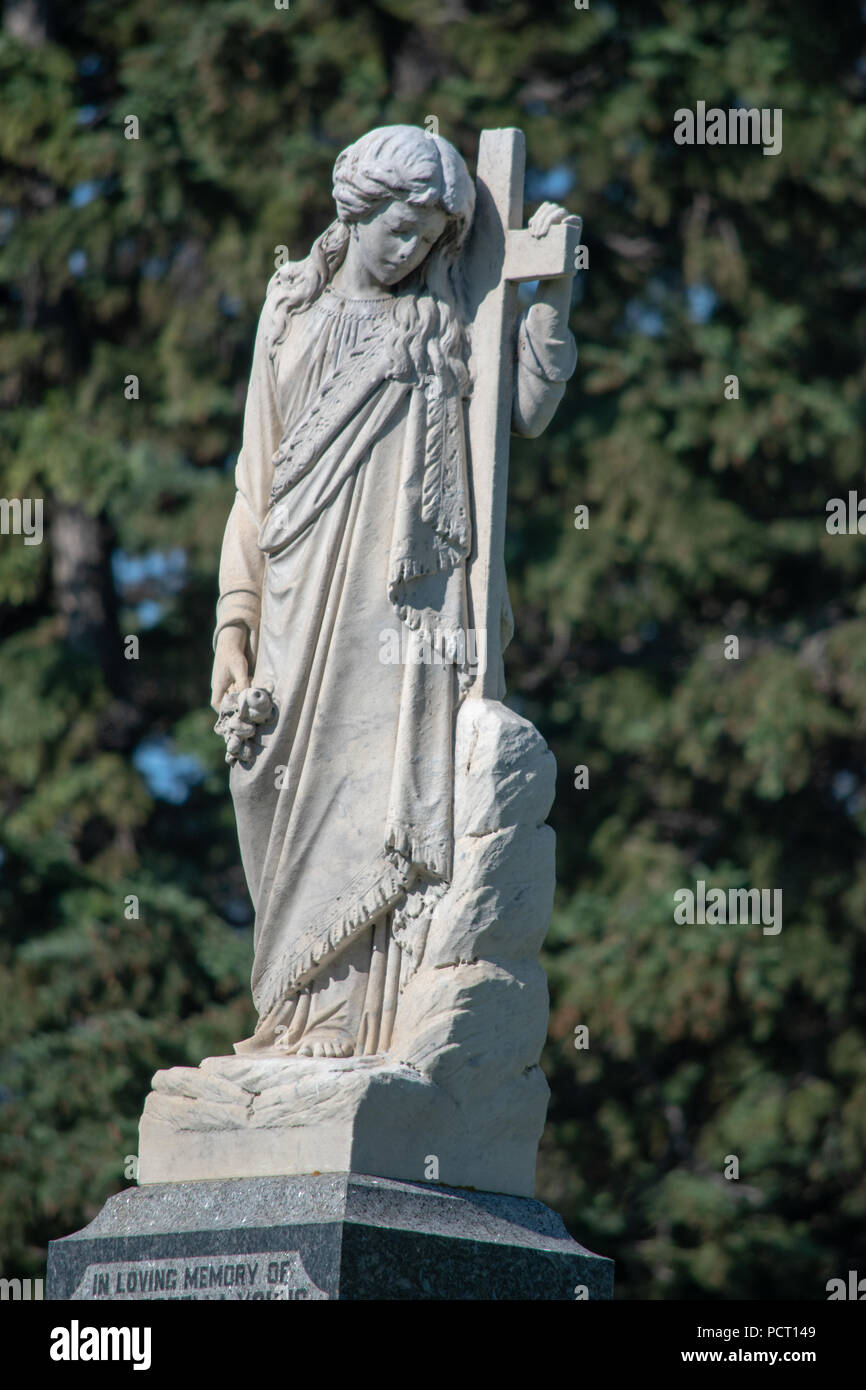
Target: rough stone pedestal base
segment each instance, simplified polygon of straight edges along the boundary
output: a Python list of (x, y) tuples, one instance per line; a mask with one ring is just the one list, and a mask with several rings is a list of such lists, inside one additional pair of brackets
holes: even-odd
[(111, 1197), (95, 1220), (80, 1232), (49, 1244), (47, 1297), (54, 1300), (197, 1299), (305, 1300), (310, 1299), (611, 1299), (614, 1262), (589, 1252), (570, 1238), (559, 1216), (537, 1200), (350, 1174), (319, 1175), (173, 1183), (130, 1189)]

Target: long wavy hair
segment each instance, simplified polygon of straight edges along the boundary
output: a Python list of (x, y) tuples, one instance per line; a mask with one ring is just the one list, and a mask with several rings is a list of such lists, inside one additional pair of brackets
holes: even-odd
[(441, 207), (448, 219), (445, 229), (421, 265), (400, 282), (394, 294), (393, 312), (397, 334), (420, 377), (433, 376), (445, 390), (467, 394), (470, 388), (465, 304), (458, 260), (472, 220), (475, 198), (474, 186), (459, 152), (442, 137), (413, 126), (397, 125), (374, 129), (343, 151), (335, 161), (332, 188), (338, 216), (315, 241), (306, 259), (280, 267), (269, 284), (268, 293), (275, 293), (274, 320), (276, 325), (271, 351), (286, 337), (290, 316), (315, 302), (344, 261), (350, 238), (350, 226), (394, 199), (421, 207)]

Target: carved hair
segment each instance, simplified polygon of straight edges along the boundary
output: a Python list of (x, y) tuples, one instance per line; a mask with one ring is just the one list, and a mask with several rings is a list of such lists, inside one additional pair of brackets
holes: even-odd
[(350, 237), (350, 226), (393, 199), (421, 207), (440, 207), (449, 217), (445, 229), (421, 265), (398, 284), (394, 297), (394, 315), (400, 336), (419, 375), (434, 374), (446, 390), (468, 391), (467, 350), (459, 255), (473, 218), (475, 190), (458, 150), (441, 137), (412, 126), (395, 124), (370, 131), (339, 155), (334, 166), (333, 194), (338, 216), (315, 241), (306, 260), (280, 267), (268, 287), (275, 295), (275, 332), (271, 351), (283, 340), (292, 314), (309, 306), (318, 298), (344, 260)]

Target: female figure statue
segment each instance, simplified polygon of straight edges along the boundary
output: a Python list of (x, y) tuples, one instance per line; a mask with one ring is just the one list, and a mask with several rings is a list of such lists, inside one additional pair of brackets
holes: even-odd
[[(472, 643), (467, 641), (467, 560), (471, 540), (465, 426), (474, 345), (464, 309), (461, 254), (473, 216), (474, 188), (462, 158), (447, 141), (411, 126), (374, 129), (343, 152), (333, 168), (337, 218), (315, 242), (307, 259), (280, 268), (270, 282), (258, 329), (232, 507), (222, 548), (212, 701), (219, 711), (228, 692), (260, 692), (244, 708), (271, 697), (271, 712), (229, 774), (244, 866), (256, 913), (253, 997), (260, 1017), (254, 1037), (236, 1045), (237, 1052), (332, 1057), (386, 1053), (402, 986), (421, 961), (432, 907), (449, 886), (452, 867), (453, 742), (456, 708), (472, 675)], [(551, 417), (576, 360), (562, 280), (542, 282), (536, 303), (517, 327), (513, 429), (539, 434)], [(546, 203), (529, 225), (538, 232), (567, 214)], [(401, 660), (387, 659), (396, 632)]]

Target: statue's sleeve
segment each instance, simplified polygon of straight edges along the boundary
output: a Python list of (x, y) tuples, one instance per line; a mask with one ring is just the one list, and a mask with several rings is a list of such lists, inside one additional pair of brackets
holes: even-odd
[(272, 324), (272, 300), (269, 295), (260, 317), (244, 415), (242, 447), (235, 470), (236, 495), (224, 534), (219, 573), (219, 595), (214, 645), (221, 630), (229, 625), (242, 625), (248, 629), (251, 651), (254, 656), (257, 639), (265, 558), (257, 543), (260, 525), (268, 509), (273, 475), (273, 455), (278, 446), (282, 431), (277, 399), (274, 369), (269, 353)]
[(556, 311), (547, 304), (535, 303), (521, 315), (517, 328), (512, 423), (512, 431), (516, 434), (529, 437), (539, 436), (550, 422), (564, 393), (566, 382), (574, 372), (577, 360), (577, 348), (573, 334), (566, 327), (562, 337), (562, 323)]

